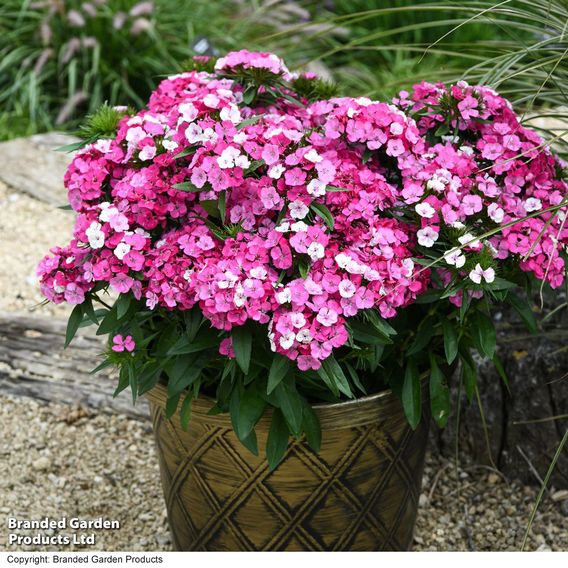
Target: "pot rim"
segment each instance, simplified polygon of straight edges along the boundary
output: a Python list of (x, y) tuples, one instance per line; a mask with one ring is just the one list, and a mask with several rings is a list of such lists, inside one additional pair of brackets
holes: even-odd
[[(393, 420), (407, 421), (401, 403), (391, 388), (377, 393), (359, 398), (333, 403), (317, 403), (312, 406), (320, 422), (322, 430), (335, 430), (350, 428), (380, 421)], [(191, 410), (192, 419), (196, 419), (220, 426), (232, 428), (231, 420), (228, 413), (209, 415), (208, 413), (214, 405), (214, 398), (201, 394), (192, 401)], [(167, 397), (167, 387), (160, 383), (144, 395), (152, 405), (165, 408)], [(271, 409), (267, 410), (256, 426), (257, 429), (269, 431), (271, 420)], [(428, 381), (422, 380), (422, 399), (423, 405), (427, 402)], [(172, 417), (179, 422), (179, 411)]]

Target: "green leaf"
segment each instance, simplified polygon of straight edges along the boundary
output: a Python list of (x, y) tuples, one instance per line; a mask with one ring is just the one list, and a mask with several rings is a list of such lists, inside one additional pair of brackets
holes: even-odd
[(75, 335), (83, 319), (83, 306), (78, 303), (72, 311), (69, 317), (66, 330), (66, 334), (65, 339), (64, 348), (68, 347)]
[(310, 207), (314, 212), (318, 216), (324, 221), (329, 229), (333, 231), (334, 225), (334, 220), (332, 215), (328, 208), (324, 205), (320, 203), (316, 202), (311, 202)]
[(293, 435), (299, 436), (302, 427), (303, 407), (303, 399), (298, 393), (293, 379), (287, 377), (275, 388), (273, 392), (276, 403), (282, 412)]
[(116, 303), (107, 313), (104, 317), (99, 326), (96, 332), (96, 335), (105, 335), (115, 330), (118, 325), (117, 310)]
[(289, 430), (284, 417), (280, 410), (275, 408), (272, 415), (272, 419), (266, 445), (266, 453), (270, 471), (275, 469), (282, 459), (288, 446), (289, 436)]
[(180, 398), (180, 394), (174, 396), (167, 399), (165, 413), (167, 419), (170, 419), (175, 413), (178, 407)]
[(193, 393), (189, 392), (185, 397), (182, 404), (180, 411), (180, 420), (181, 426), (184, 431), (187, 431), (191, 415), (191, 404), (193, 400)]
[(131, 295), (120, 294), (115, 304), (117, 321), (121, 320), (127, 313), (130, 306), (131, 300)]
[(254, 124), (260, 120), (263, 116), (262, 114), (258, 114), (244, 120), (236, 126), (236, 130), (240, 130), (248, 126)]
[(195, 185), (190, 182), (181, 182), (183, 183), (178, 183), (173, 185), (172, 187), (181, 191), (193, 193), (196, 193), (204, 191), (204, 190), (205, 189), (196, 187)]
[(419, 326), (414, 340), (406, 354), (408, 356), (414, 355), (425, 349), (429, 343), (433, 335), (434, 331), (434, 327), (433, 322), (429, 319), (425, 319)]
[(483, 356), (484, 356), (492, 360), (495, 353), (496, 345), (496, 331), (492, 319), (482, 312), (477, 311), (474, 318), (473, 318), (471, 331), (473, 340), (477, 350)]
[(353, 398), (354, 396), (352, 392), (348, 381), (341, 367), (332, 354), (331, 356), (326, 359), (322, 362), (322, 367), (327, 374), (337, 387), (337, 389), (348, 397)]
[(508, 392), (510, 393), (510, 382), (503, 365), (501, 360), (496, 353), (493, 358), (493, 363), (498, 373), (506, 387)]
[(177, 159), (185, 157), (191, 155), (195, 153), (197, 149), (197, 146), (191, 146), (186, 148), (174, 156), (174, 159)]
[(405, 414), (412, 429), (416, 429), (421, 419), (421, 390), (420, 379), (417, 367), (415, 361), (411, 357), (408, 361), (405, 371), (404, 380), (402, 390), (402, 402)]
[(524, 322), (531, 334), (535, 334), (538, 333), (538, 328), (535, 316), (530, 304), (515, 294), (509, 293), (506, 300), (517, 312)]
[(256, 433), (253, 429), (248, 437), (244, 439), (240, 439), (241, 442), (253, 455), (258, 456), (259, 452), (258, 451), (258, 446)]
[(436, 422), (440, 427), (445, 427), (448, 421), (450, 405), (450, 393), (446, 382), (446, 378), (440, 369), (434, 357), (431, 355), (430, 360), (431, 368), (429, 385), (432, 416)]
[(309, 275), (310, 268), (310, 264), (309, 260), (305, 257), (301, 257), (299, 260), (298, 265), (298, 269), (301, 277), (305, 280)]
[(249, 372), (252, 348), (252, 334), (249, 328), (245, 326), (239, 326), (232, 329), (233, 346), (237, 363), (245, 375)]
[(184, 320), (186, 327), (186, 334), (188, 342), (191, 343), (194, 341), (203, 320), (200, 310), (196, 308), (184, 312)]
[(203, 353), (198, 356), (181, 356), (174, 360), (173, 364), (168, 364), (165, 368), (169, 378), (168, 385), (168, 395), (172, 396), (182, 392), (199, 378), (204, 368), (210, 361), (210, 357), (208, 353)]
[(258, 160), (253, 160), (249, 166), (245, 171), (244, 169), (243, 175), (245, 176), (249, 175), (253, 173), (261, 167), (265, 165), (265, 161), (262, 159)]
[(354, 385), (365, 395), (367, 395), (367, 391), (361, 382), (358, 374), (355, 368), (348, 362), (344, 362), (345, 367), (347, 370), (351, 378)]
[(99, 372), (104, 369), (114, 365), (114, 363), (108, 359), (106, 359), (103, 361), (88, 373), (91, 374), (95, 374)]
[(376, 330), (388, 337), (392, 336), (397, 334), (396, 330), (383, 318), (381, 317), (375, 309), (368, 309), (363, 312), (364, 316), (366, 317)]
[(119, 379), (118, 384), (113, 394), (113, 398), (115, 398), (123, 391), (129, 386), (129, 379), (128, 374), (122, 368), (119, 374)]
[(331, 193), (336, 192), (348, 192), (353, 191), (352, 189), (338, 186), (328, 185), (326, 187), (326, 191)]
[(473, 363), (467, 363), (462, 358), (462, 378), (463, 380), (467, 398), (470, 405), (473, 400), (477, 384), (477, 374), (475, 366)]
[(57, 207), (57, 209), (63, 210), (66, 211), (73, 211), (73, 209), (71, 205), (67, 204), (68, 205), (62, 205)]
[(456, 331), (454, 327), (450, 321), (444, 318), (442, 321), (442, 325), (444, 341), (444, 349), (447, 363), (450, 364), (454, 361), (458, 353), (458, 337)]
[(240, 399), (236, 421), (238, 438), (242, 440), (248, 437), (263, 414), (267, 403), (260, 395), (257, 388), (253, 385), (245, 390)]
[(356, 319), (351, 318), (349, 321), (349, 326), (352, 332), (352, 335), (355, 340), (362, 343), (370, 345), (385, 345), (393, 342), (388, 336), (381, 332), (375, 327), (369, 323)]
[[(99, 317), (93, 306), (92, 299), (88, 296), (83, 303), (83, 308), (84, 316), (88, 317), (88, 318), (93, 324), (98, 325), (99, 323)], [(105, 313), (107, 312), (102, 312)]]
[(302, 428), (305, 434), (307, 442), (311, 449), (316, 453), (320, 451), (321, 447), (321, 426), (318, 418), (310, 404), (304, 400), (303, 411), (303, 421)]
[(276, 354), (275, 353), (269, 372), (267, 388), (267, 393), (269, 396), (272, 392), (284, 378), (288, 373), (292, 367), (290, 358)]
[(226, 191), (219, 192), (218, 207), (222, 223), (225, 223), (226, 215)]

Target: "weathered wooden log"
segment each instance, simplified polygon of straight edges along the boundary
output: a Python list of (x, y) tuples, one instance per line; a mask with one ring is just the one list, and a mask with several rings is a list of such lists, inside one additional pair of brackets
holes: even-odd
[(91, 328), (80, 329), (73, 342), (67, 349), (63, 349), (66, 326), (66, 322), (60, 319), (6, 312), (0, 312), (0, 393), (27, 396), (44, 401), (74, 404), (101, 411), (120, 413), (139, 418), (148, 416), (146, 401), (139, 401), (135, 407), (128, 393), (123, 391), (117, 398), (112, 397), (116, 384), (116, 377), (106, 370), (94, 375), (89, 372), (100, 363), (103, 346), (102, 338), (96, 336)]
[[(546, 330), (533, 337), (506, 312), (498, 326), (498, 354), (502, 361), (509, 383), (508, 387), (489, 361), (479, 361), (479, 375), (478, 386), (483, 417), (476, 400), (468, 406), (463, 395), (460, 407), (459, 428), (456, 427), (456, 413), (445, 430), (437, 432), (437, 447), (447, 455), (455, 453), (456, 438), (460, 451), (487, 465), (496, 465), (505, 475), (533, 484), (544, 478), (548, 468), (568, 426), (568, 329), (561, 326), (548, 326)], [(560, 488), (568, 488), (568, 448), (565, 448), (556, 466), (551, 483)], [(454, 408), (457, 408), (457, 375), (453, 380)], [(483, 426), (484, 417), (487, 428)]]
[[(78, 138), (59, 132), (51, 132), (24, 138), (20, 138), (0, 143), (0, 154), (3, 164), (9, 164), (9, 167), (0, 167), (0, 180), (15, 189), (51, 205), (60, 206), (67, 204), (67, 193), (63, 185), (63, 177), (66, 169), (72, 158), (72, 155), (64, 152), (55, 152), (56, 148), (77, 142)], [(33, 157), (33, 167), (30, 167), (30, 157)]]

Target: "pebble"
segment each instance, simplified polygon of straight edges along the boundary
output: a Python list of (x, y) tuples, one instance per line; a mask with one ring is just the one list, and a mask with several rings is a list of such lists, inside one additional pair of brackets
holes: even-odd
[(33, 469), (34, 469), (38, 471), (44, 471), (49, 470), (51, 466), (51, 462), (49, 458), (42, 456), (35, 460), (32, 464)]
[(554, 492), (551, 497), (553, 501), (558, 502), (568, 500), (568, 490), (560, 490), (555, 492)]

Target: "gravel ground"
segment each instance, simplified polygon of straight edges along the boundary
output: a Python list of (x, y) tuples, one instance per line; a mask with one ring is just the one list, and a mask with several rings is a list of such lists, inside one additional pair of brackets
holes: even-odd
[[(95, 518), (100, 516), (120, 522), (120, 530), (97, 531), (96, 550), (170, 550), (170, 543), (153, 440), (149, 424), (124, 417), (88, 413), (80, 409), (54, 404), (43, 405), (31, 399), (0, 396), (0, 431), (4, 434), (0, 446), (0, 527), (6, 527), (7, 518), (11, 516), (21, 519), (74, 517)], [(415, 550), (519, 550), (527, 520), (536, 498), (537, 489), (502, 479), (497, 473), (479, 467), (463, 465), (456, 471), (454, 464), (430, 455), (427, 462), (415, 540)], [(535, 521), (528, 549), (568, 551), (568, 518), (562, 512), (563, 505), (548, 498), (543, 502)], [(0, 550), (33, 550), (34, 547), (7, 546), (5, 529), (0, 534)], [(61, 550), (61, 547), (44, 547), (38, 550)], [(64, 550), (79, 550), (85, 548), (77, 545)]]
[[(54, 404), (42, 404), (28, 398), (15, 398), (0, 395), (0, 549), (18, 550), (7, 546), (6, 518), (80, 517), (116, 519), (121, 523), (121, 530), (97, 531), (97, 550), (169, 550), (170, 544), (155, 452), (149, 424), (121, 416), (89, 413), (82, 409)], [(493, 471), (463, 463), (460, 468), (442, 458), (429, 455), (427, 461), (415, 542), (415, 550), (518, 550), (531, 509), (536, 499), (537, 489), (504, 479)], [(52, 245), (66, 243), (71, 235), (73, 217), (68, 213), (46, 205), (8, 188), (0, 182), (0, 310), (25, 311), (42, 301), (35, 276), (35, 265)], [(529, 549), (568, 551), (568, 494), (553, 489), (543, 502), (536, 517), (529, 543)], [(66, 316), (68, 307), (47, 305), (38, 309), (38, 314)], [(81, 549), (78, 544), (65, 549)]]
[[(72, 237), (73, 215), (64, 211), (40, 202), (31, 197), (8, 188), (4, 183), (0, 182), (0, 254), (1, 258), (0, 279), (0, 310), (19, 311), (29, 310), (43, 300), (38, 287), (35, 272), (36, 265), (52, 246), (67, 244)], [(68, 307), (49, 304), (37, 308), (40, 315), (66, 315), (69, 311)]]

